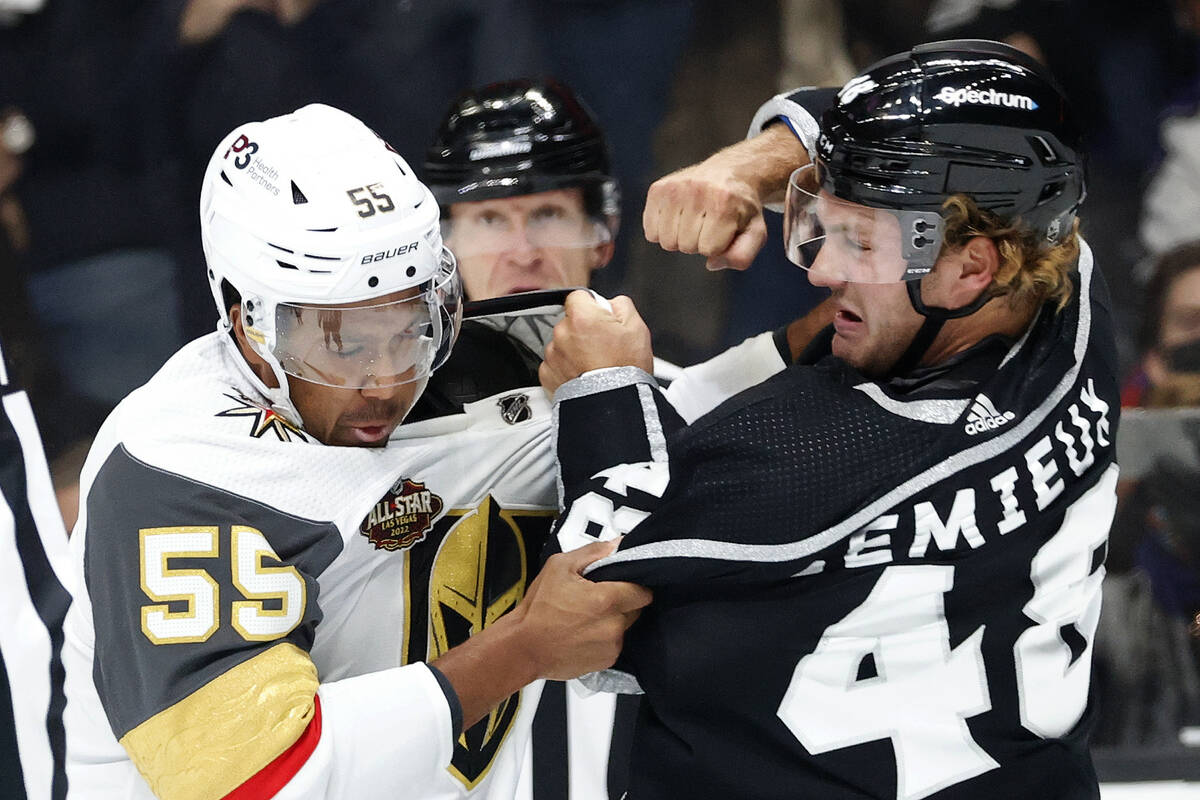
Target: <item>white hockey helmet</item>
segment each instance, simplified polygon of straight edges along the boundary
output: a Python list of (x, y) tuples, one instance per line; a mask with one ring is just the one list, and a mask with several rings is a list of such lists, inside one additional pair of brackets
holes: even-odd
[(200, 194), (201, 232), (211, 288), (224, 330), (230, 330), (228, 286), (240, 295), (244, 328), (253, 349), (271, 365), (281, 388), (267, 394), (278, 404), (290, 406), (285, 375), (344, 389), (389, 386), (423, 380), (448, 357), (461, 320), (461, 288), (453, 255), (442, 245), (437, 202), (400, 156), (359, 120), (335, 108), (314, 103), (281, 117), (241, 125), (224, 138), (210, 159)]

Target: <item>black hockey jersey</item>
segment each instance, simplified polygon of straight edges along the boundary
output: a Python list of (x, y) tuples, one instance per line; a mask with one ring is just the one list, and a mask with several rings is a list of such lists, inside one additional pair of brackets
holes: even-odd
[(1107, 533), (1115, 504), (1114, 438), (1119, 408), (1108, 300), (1089, 250), (1084, 245), (1071, 304), (1060, 313), (1046, 306), (1020, 341), (986, 340), (932, 374), (888, 382), (869, 381), (832, 356), (790, 368), (685, 428), (639, 370), (593, 372), (559, 390), (556, 443), (566, 512), (557, 525), (557, 545), (568, 550), (593, 539), (626, 534), (617, 553), (591, 567), (591, 579), (633, 581), (653, 588), (656, 599), (630, 631), (614, 680), (631, 675), (645, 692), (634, 743), (631, 800), (663, 798), (1089, 798), (1099, 794), (1087, 747), (1092, 636), (1097, 622)]

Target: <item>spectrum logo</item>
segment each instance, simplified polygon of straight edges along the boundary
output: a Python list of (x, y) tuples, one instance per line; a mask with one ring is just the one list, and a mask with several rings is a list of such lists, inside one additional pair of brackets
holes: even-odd
[(1027, 96), (997, 91), (990, 88), (982, 90), (958, 88), (945, 85), (935, 97), (943, 103), (957, 107), (964, 104), (994, 106), (1001, 106), (1020, 109), (1029, 111), (1036, 110), (1039, 106), (1033, 99)]

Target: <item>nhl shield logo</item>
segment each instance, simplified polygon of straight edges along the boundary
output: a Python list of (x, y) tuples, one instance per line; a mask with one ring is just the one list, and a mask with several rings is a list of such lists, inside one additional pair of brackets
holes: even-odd
[(532, 416), (532, 411), (529, 405), (529, 395), (519, 394), (509, 395), (499, 399), (497, 403), (501, 410), (501, 415), (504, 421), (511, 425), (529, 420)]
[(381, 500), (375, 504), (360, 526), (360, 532), (369, 539), (376, 549), (392, 551), (406, 549), (423, 540), (432, 526), (434, 520), (444, 507), (443, 499), (426, 488), (424, 484), (404, 477), (395, 482)]

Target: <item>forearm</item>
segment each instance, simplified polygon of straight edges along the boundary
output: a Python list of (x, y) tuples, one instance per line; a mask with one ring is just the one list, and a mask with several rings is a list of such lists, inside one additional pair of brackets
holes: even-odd
[(760, 134), (719, 151), (711, 158), (720, 160), (733, 177), (751, 187), (763, 205), (782, 202), (789, 177), (794, 170), (811, 162), (805, 146), (782, 121), (769, 124)]
[(439, 670), (454, 688), (462, 710), (462, 728), (466, 729), (476, 723), (507, 698), (539, 677), (539, 665), (521, 635), (519, 609), (507, 615), (431, 662), (432, 666)]
[(572, 553), (562, 553), (550, 556), (516, 608), (431, 663), (454, 688), (461, 708), (464, 728), (472, 725), (518, 690), (539, 678), (564, 680), (611, 666), (619, 653), (624, 632), (651, 598), (650, 593), (639, 586), (611, 582), (600, 586), (582, 577), (582, 571), (593, 562), (613, 552), (615, 542), (595, 542)]

